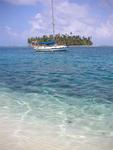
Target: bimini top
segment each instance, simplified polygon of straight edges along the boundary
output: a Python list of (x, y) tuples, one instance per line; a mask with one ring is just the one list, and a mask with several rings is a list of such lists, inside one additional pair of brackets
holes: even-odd
[(56, 41), (52, 40), (54, 41), (41, 42), (39, 42), (36, 44), (43, 45), (52, 45), (56, 44)]

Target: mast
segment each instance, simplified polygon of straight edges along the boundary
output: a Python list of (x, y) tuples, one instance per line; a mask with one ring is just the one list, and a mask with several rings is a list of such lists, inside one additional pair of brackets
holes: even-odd
[(55, 25), (54, 12), (54, 7), (53, 9), (54, 5), (53, 0), (51, 0), (51, 4), (52, 14), (52, 22), (53, 34), (53, 40), (55, 37)]

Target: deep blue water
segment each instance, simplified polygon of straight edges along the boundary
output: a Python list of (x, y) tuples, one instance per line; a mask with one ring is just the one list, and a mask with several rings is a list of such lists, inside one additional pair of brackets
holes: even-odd
[(6, 105), (8, 109), (7, 113), (17, 114), (25, 112), (23, 107), (18, 106), (20, 103), (25, 102), (29, 105), (32, 110), (30, 113), (28, 113), (25, 119), (34, 117), (37, 121), (39, 118), (53, 122), (59, 125), (63, 124), (65, 129), (69, 130), (80, 129), (81, 131), (96, 134), (105, 134), (113, 137), (113, 71), (113, 47), (77, 47), (69, 48), (68, 51), (62, 52), (36, 52), (30, 48), (18, 48), (14, 47), (12, 48), (6, 47), (8, 48), (0, 48), (0, 93), (2, 96), (0, 99), (0, 105), (2, 112)]
[[(95, 98), (102, 99), (113, 102), (113, 47), (96, 47), (94, 48), (71, 48), (66, 52), (41, 53), (35, 52), (29, 48), (0, 48), (0, 84), (12, 89), (13, 90), (22, 91), (26, 92), (43, 93), (43, 90), (40, 88), (51, 88), (55, 90), (59, 94), (76, 97), (84, 98)], [(55, 94), (51, 91), (47, 91), (51, 94)], [(35, 87), (32, 90), (29, 86)]]

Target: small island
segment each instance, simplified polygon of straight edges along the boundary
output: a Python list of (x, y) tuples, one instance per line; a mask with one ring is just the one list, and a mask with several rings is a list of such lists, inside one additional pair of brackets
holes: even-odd
[(69, 46), (84, 45), (90, 46), (94, 43), (91, 41), (91, 37), (84, 37), (84, 36), (82, 37), (78, 35), (72, 35), (72, 33), (69, 34), (71, 35), (65, 34), (56, 34), (54, 38), (53, 35), (49, 35), (47, 36), (48, 35), (44, 35), (41, 37), (34, 37), (28, 38), (28, 44), (33, 45), (31, 44), (36, 44), (40, 42), (46, 42), (50, 41), (54, 39), (58, 45), (65, 45)]

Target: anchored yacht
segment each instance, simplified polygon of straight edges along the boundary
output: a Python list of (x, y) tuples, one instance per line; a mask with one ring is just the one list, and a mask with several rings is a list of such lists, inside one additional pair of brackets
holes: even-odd
[(52, 15), (52, 21), (53, 35), (53, 39), (51, 41), (43, 42), (38, 42), (32, 43), (31, 47), (32, 46), (36, 51), (59, 51), (66, 50), (67, 46), (65, 45), (58, 45), (56, 41), (55, 40), (55, 28), (54, 17), (53, 0), (51, 0)]

